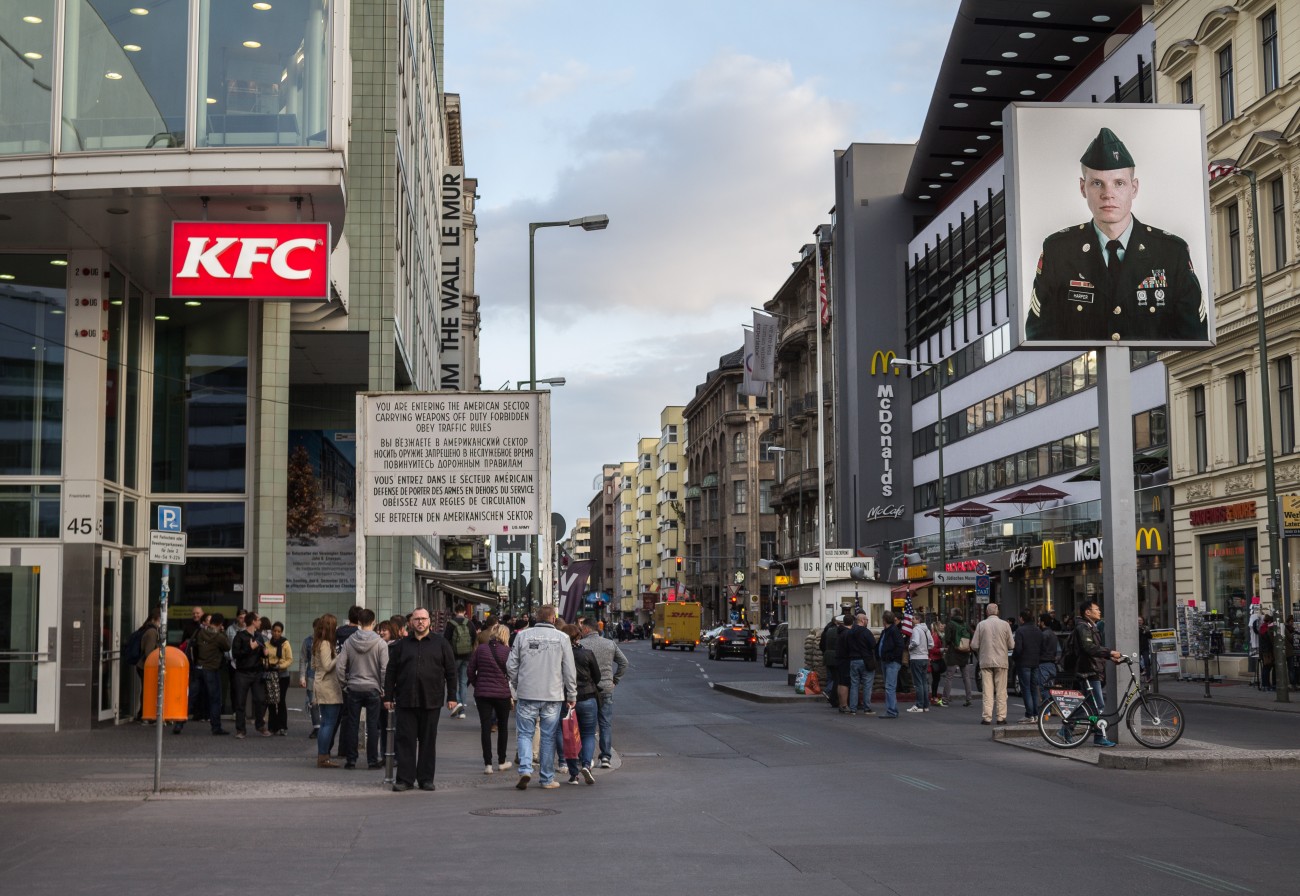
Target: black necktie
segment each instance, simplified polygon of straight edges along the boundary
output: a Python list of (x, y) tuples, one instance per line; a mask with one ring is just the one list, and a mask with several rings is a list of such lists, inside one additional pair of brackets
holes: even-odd
[(1106, 245), (1108, 271), (1112, 277), (1117, 276), (1118, 271), (1121, 263), (1119, 256), (1119, 251), (1122, 247), (1122, 243), (1118, 240), (1110, 240)]

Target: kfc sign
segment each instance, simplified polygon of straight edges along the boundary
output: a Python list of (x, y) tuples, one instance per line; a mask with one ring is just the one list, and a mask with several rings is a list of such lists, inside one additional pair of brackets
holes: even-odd
[(329, 224), (320, 223), (284, 223), (172, 222), (171, 295), (177, 298), (231, 298), (285, 300), (329, 300), (329, 275), (328, 264), (331, 247)]

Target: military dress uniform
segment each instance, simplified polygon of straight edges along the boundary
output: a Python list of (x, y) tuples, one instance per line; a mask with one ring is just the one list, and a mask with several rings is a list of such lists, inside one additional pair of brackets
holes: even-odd
[(1185, 240), (1141, 222), (1135, 217), (1127, 248), (1116, 272), (1107, 268), (1105, 247), (1091, 221), (1061, 230), (1045, 239), (1035, 275), (1026, 326), (1027, 340), (1092, 341), (1146, 340), (1159, 341), (1202, 340), (1208, 338), (1204, 293), (1194, 270)]

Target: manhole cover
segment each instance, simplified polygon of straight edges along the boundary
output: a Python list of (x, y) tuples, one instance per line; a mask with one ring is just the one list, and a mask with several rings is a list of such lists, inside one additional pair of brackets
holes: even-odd
[(558, 810), (541, 808), (523, 808), (505, 807), (499, 808), (472, 810), (469, 814), (477, 816), (518, 818), (523, 817), (538, 817), (559, 814)]

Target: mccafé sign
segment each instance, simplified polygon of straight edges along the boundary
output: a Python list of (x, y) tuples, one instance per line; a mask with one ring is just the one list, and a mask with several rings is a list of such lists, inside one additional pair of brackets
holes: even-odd
[(329, 300), (330, 226), (324, 223), (173, 222), (172, 233), (170, 279), (171, 296), (177, 298), (228, 298), (286, 300)]

